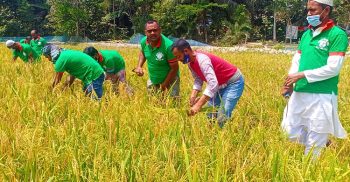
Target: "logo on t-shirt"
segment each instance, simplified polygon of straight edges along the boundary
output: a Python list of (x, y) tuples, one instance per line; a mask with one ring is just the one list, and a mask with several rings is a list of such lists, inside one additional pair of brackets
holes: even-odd
[(26, 53), (23, 52), (23, 56), (26, 56)]
[(318, 41), (318, 46), (316, 48), (327, 51), (328, 49), (329, 44), (329, 40), (325, 38), (322, 39)]
[(162, 52), (158, 52), (156, 55), (157, 62), (158, 61), (162, 61), (164, 57), (164, 54)]
[(38, 45), (41, 45), (41, 42), (38, 42)]

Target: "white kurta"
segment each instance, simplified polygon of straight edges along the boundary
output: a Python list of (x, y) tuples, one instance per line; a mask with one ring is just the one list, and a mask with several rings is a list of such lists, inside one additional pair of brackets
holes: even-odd
[[(338, 115), (337, 95), (333, 94), (325, 94), (309, 93), (293, 92), (285, 109), (284, 112), (282, 124), (282, 128), (291, 136), (295, 135), (301, 127), (308, 131), (312, 131), (318, 133), (331, 134), (338, 138), (346, 138), (347, 134), (340, 122)], [(304, 71), (305, 76), (309, 83), (317, 82), (331, 78), (339, 74), (341, 68), (344, 60), (344, 56), (330, 56), (327, 61), (327, 65), (317, 69)], [(292, 65), (289, 74), (296, 73), (298, 72), (300, 57), (300, 53), (296, 53), (292, 61)]]

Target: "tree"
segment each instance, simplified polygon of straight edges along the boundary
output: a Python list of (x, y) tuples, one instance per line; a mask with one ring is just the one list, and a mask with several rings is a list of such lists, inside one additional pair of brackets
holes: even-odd
[(334, 16), (335, 16), (338, 23), (348, 30), (350, 30), (350, 0), (337, 0), (333, 3), (335, 3), (335, 7)]
[(88, 21), (88, 13), (85, 9), (84, 2), (85, 4), (85, 0), (81, 1), (77, 0), (52, 0), (49, 2), (51, 6), (49, 17), (50, 23), (55, 29), (55, 33), (62, 34), (74, 35), (78, 36), (83, 34), (81, 30), (86, 22)]

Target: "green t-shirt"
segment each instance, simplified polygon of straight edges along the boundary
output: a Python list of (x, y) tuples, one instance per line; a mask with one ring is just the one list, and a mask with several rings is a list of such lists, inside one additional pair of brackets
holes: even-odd
[(33, 55), (32, 56), (35, 62), (36, 61), (40, 60), (40, 58), (38, 54), (34, 51), (30, 45), (21, 43), (21, 45), (20, 43), (22, 49), (21, 50), (17, 50), (13, 51), (13, 55), (14, 57), (18, 57), (24, 61), (25, 62), (29, 62), (29, 55)]
[(26, 41), (25, 43), (26, 39), (22, 39), (18, 42), (25, 44), (29, 44), (31, 43), (26, 43)]
[(91, 57), (85, 53), (73, 50), (65, 50), (60, 53), (60, 54), (54, 66), (56, 72), (62, 72), (67, 71), (70, 75), (74, 76), (79, 79), (83, 82), (85, 86), (89, 85), (94, 80), (101, 76), (104, 72), (100, 65)]
[[(153, 84), (160, 84), (165, 80), (167, 76), (170, 71), (170, 68), (169, 61), (174, 61), (175, 57), (172, 52), (171, 47), (173, 43), (172, 41), (163, 35), (161, 35), (161, 40), (157, 46), (153, 48), (151, 45), (147, 44), (147, 37), (144, 37), (141, 41), (141, 47), (142, 51), (144, 54), (147, 61), (148, 68), (150, 80), (151, 80)], [(178, 74), (179, 76), (179, 71)]]
[(31, 47), (32, 45), (33, 50), (37, 52), (38, 55), (42, 55), (42, 49), (47, 43), (47, 42), (44, 38), (40, 37), (39, 39), (34, 39), (36, 40), (32, 39), (30, 42)]
[[(348, 39), (346, 34), (343, 30), (336, 26), (333, 27), (320, 33), (320, 34), (313, 38), (313, 34), (312, 30), (306, 31), (303, 35), (299, 47), (300, 52), (301, 50), (301, 56), (299, 66), (299, 72), (316, 69), (321, 67), (327, 65), (327, 61), (330, 54), (335, 53), (344, 53), (347, 51), (348, 43)], [(322, 81), (312, 83), (308, 83), (306, 78), (301, 79), (297, 81), (294, 90), (297, 92), (318, 93), (327, 94), (338, 94), (338, 89), (339, 75)]]
[(100, 64), (104, 70), (108, 73), (113, 73), (115, 74), (119, 72), (120, 71), (125, 69), (125, 62), (123, 58), (117, 51), (109, 50), (101, 50), (100, 52), (103, 58), (102, 62), (100, 62)]

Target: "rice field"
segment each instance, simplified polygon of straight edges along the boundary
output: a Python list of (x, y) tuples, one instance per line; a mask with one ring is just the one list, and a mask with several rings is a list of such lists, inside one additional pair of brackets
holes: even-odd
[[(319, 161), (313, 162), (307, 156), (303, 156), (303, 147), (288, 141), (281, 131), (280, 124), (284, 107), (287, 101), (280, 96), (280, 89), (290, 64), (291, 55), (275, 54), (266, 54), (254, 52), (230, 53), (213, 52), (240, 68), (245, 77), (246, 87), (231, 120), (221, 129), (215, 124), (208, 123), (204, 112), (192, 117), (187, 117), (188, 101), (192, 87), (193, 80), (188, 68), (181, 64), (181, 101), (175, 105), (171, 99), (161, 100), (156, 96), (148, 96), (146, 89), (147, 74), (143, 77), (138, 77), (131, 71), (137, 65), (138, 48), (126, 47), (111, 47), (95, 46), (101, 49), (116, 49), (126, 60), (127, 79), (135, 89), (135, 95), (130, 97), (123, 91), (118, 95), (113, 95), (110, 82), (105, 82), (105, 94), (101, 103), (86, 98), (81, 90), (81, 83), (76, 81), (71, 89), (61, 90), (62, 83), (51, 92), (50, 87), (54, 74), (53, 65), (45, 59), (37, 64), (25, 64), (19, 60), (11, 62), (11, 53), (5, 46), (0, 45), (0, 174), (0, 181), (350, 181), (350, 140), (332, 139), (332, 145), (325, 149)], [(350, 60), (348, 57), (341, 72), (339, 95), (339, 109), (341, 121), (346, 130), (350, 132), (350, 75)], [(87, 44), (64, 45), (65, 48), (83, 50)]]

